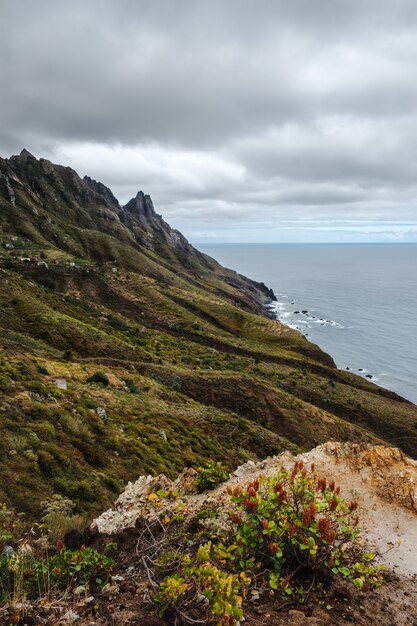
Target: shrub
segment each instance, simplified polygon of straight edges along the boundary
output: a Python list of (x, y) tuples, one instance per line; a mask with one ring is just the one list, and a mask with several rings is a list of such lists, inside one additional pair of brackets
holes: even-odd
[(81, 530), (85, 524), (84, 518), (80, 515), (74, 515), (73, 513), (75, 506), (74, 502), (68, 498), (64, 497), (59, 494), (55, 494), (41, 504), (44, 513), (42, 518), (42, 522), (52, 540), (62, 539), (69, 530)]
[[(15, 603), (25, 601), (27, 597), (36, 598), (46, 595), (53, 591), (67, 590), (78, 585), (102, 585), (107, 581), (115, 562), (105, 554), (101, 553), (90, 547), (72, 551), (66, 548), (61, 541), (57, 541), (57, 550), (51, 554), (45, 536), (36, 532), (40, 527), (31, 527), (23, 522), (21, 515), (0, 504), (0, 602), (11, 600)], [(46, 503), (47, 515), (53, 515), (57, 512), (71, 517), (73, 502), (59, 496), (54, 496)], [(107, 545), (104, 551), (108, 552)]]
[(92, 442), (92, 434), (86, 424), (80, 416), (76, 414), (68, 414), (64, 413), (60, 420), (61, 425), (62, 425), (67, 433), (88, 442)]
[(104, 583), (109, 576), (114, 566), (114, 560), (90, 547), (82, 546), (80, 550), (69, 550), (64, 547), (51, 557), (47, 566), (53, 584), (57, 585), (61, 589), (65, 589), (71, 586), (78, 585), (87, 585), (95, 583), (101, 585)]
[(252, 482), (244, 489), (237, 487), (232, 491), (232, 501), (236, 503), (237, 509), (230, 517), (236, 528), (231, 545), (222, 556), (240, 569), (256, 572), (266, 569), (270, 572), (269, 583), (271, 588), (287, 596), (295, 596), (299, 601), (303, 601), (307, 588), (333, 574), (352, 581), (356, 587), (367, 589), (371, 586), (379, 586), (382, 580), (381, 571), (384, 567), (371, 565), (374, 555), (360, 550), (358, 518), (356, 511), (357, 503), (344, 501), (333, 481), (327, 482), (325, 478), (318, 477), (313, 468), (310, 473), (301, 462), (297, 462), (292, 472), (282, 469), (273, 477), (266, 477)]
[(87, 384), (100, 384), (106, 387), (109, 385), (109, 378), (104, 372), (98, 371), (91, 376), (86, 380)]
[(132, 394), (136, 394), (138, 393), (138, 389), (135, 383), (132, 379), (126, 378), (124, 378), (123, 381), (124, 382), (126, 386)]
[(200, 466), (197, 470), (196, 482), (198, 490), (201, 492), (207, 490), (211, 490), (229, 478), (230, 472), (229, 468), (222, 463), (209, 460), (204, 468)]
[(31, 407), (29, 414), (31, 419), (44, 422), (45, 421), (52, 421), (53, 417), (53, 413), (51, 409), (47, 405), (40, 402), (34, 402)]
[(6, 393), (14, 389), (13, 384), (9, 376), (0, 372), (0, 391)]
[(186, 616), (187, 623), (210, 623), (214, 618), (219, 626), (228, 626), (237, 623), (243, 616), (242, 603), (245, 592), (250, 582), (249, 578), (243, 574), (237, 575), (224, 571), (210, 561), (211, 541), (199, 547), (196, 557), (196, 565), (191, 565), (192, 559), (188, 556), (184, 557), (179, 571), (175, 574), (166, 577), (160, 585), (160, 592), (153, 598), (160, 606), (160, 616), (167, 618), (173, 617), (177, 624), (177, 617), (181, 616), (182, 620)]
[(90, 547), (72, 551), (63, 547), (49, 557), (37, 558), (29, 544), (24, 544), (17, 552), (0, 555), (0, 602), (9, 599), (20, 600), (27, 596), (31, 598), (37, 598), (49, 593), (53, 590), (67, 590), (79, 585), (87, 586), (104, 584), (111, 573), (114, 563), (112, 559)]

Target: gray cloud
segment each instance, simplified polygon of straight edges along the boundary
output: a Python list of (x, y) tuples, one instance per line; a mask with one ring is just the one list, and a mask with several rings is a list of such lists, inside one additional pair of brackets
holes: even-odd
[(34, 2), (0, 0), (0, 153), (5, 157), (25, 146), (32, 152), (70, 165), (107, 183), (123, 202), (142, 188), (151, 193), (164, 216), (195, 238), (236, 236), (231, 232), (249, 229), (264, 237), (264, 229), (273, 227), (276, 238), (288, 215), (299, 223), (315, 219), (325, 229), (327, 221), (353, 216), (360, 221), (417, 222), (417, 81), (417, 4), (412, 0), (398, 0), (394, 3), (356, 0), (260, 0), (89, 0), (38, 0)]

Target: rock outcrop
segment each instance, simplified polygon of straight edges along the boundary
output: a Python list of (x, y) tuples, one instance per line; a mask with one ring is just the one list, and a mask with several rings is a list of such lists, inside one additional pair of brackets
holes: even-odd
[[(213, 491), (203, 494), (191, 493), (193, 481), (192, 470), (186, 470), (173, 482), (164, 475), (141, 477), (135, 482), (129, 484), (117, 500), (114, 508), (105, 512), (93, 522), (92, 528), (106, 534), (116, 534), (134, 526), (139, 518), (154, 519), (160, 512), (154, 505), (155, 494), (160, 490), (173, 491), (186, 500), (188, 515), (195, 515), (200, 508), (212, 505), (227, 510), (230, 505), (227, 489), (238, 484), (246, 484), (258, 476), (275, 474), (281, 466), (292, 467), (295, 461), (301, 460), (306, 464), (314, 463), (316, 470), (325, 476), (334, 478), (343, 496), (357, 501), (368, 547), (379, 554), (381, 562), (408, 575), (417, 574), (417, 563), (414, 552), (417, 541), (417, 462), (407, 457), (397, 448), (349, 443), (328, 442), (304, 454), (296, 456), (288, 452), (266, 459), (260, 463), (249, 462), (237, 468), (228, 481)], [(177, 503), (175, 499), (165, 507), (174, 509)]]

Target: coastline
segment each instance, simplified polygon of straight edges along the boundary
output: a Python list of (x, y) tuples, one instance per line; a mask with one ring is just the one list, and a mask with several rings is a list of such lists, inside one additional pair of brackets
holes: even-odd
[(413, 270), (417, 245), (329, 245), (215, 244), (205, 244), (203, 251), (216, 257), (219, 262), (259, 281), (263, 281), (274, 290), (278, 302), (267, 302), (265, 314), (300, 332), (310, 341), (332, 356), (340, 370), (353, 373), (395, 393), (413, 403), (417, 404), (417, 388), (415, 377), (417, 354), (412, 338), (415, 333), (415, 311), (417, 307), (417, 277)]
[[(388, 396), (396, 400), (412, 405), (417, 405), (413, 401), (403, 396), (394, 390), (388, 388), (378, 383), (379, 379), (375, 375), (371, 374), (364, 368), (355, 369), (348, 366), (344, 367), (337, 366), (333, 356), (328, 352), (322, 348), (322, 346), (309, 338), (308, 334), (303, 333), (302, 330), (294, 325), (286, 323), (279, 315), (279, 310), (277, 307), (279, 303), (278, 299), (272, 289), (269, 290), (274, 294), (274, 299), (269, 299), (265, 304), (266, 316), (277, 321), (300, 334), (305, 340), (305, 341), (318, 347), (322, 353), (328, 357), (333, 363), (333, 367), (343, 374), (348, 374), (353, 376), (357, 376), (378, 388), (384, 396)], [(306, 315), (309, 311), (304, 309)], [(331, 323), (330, 319), (328, 322)]]

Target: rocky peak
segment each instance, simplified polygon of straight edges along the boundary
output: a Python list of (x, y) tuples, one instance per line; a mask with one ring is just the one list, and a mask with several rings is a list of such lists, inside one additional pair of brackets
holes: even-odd
[(23, 148), (19, 155), (21, 157), (31, 158), (35, 159), (34, 155), (29, 152), (26, 148)]
[(112, 192), (107, 186), (100, 182), (95, 180), (88, 176), (84, 176), (83, 181), (90, 189), (104, 197), (111, 204), (118, 208), (120, 206), (118, 201)]
[(143, 217), (148, 218), (156, 217), (157, 215), (155, 212), (152, 200), (150, 195), (142, 193), (144, 191), (139, 191), (136, 196), (137, 197), (131, 199), (124, 207), (125, 210)]

